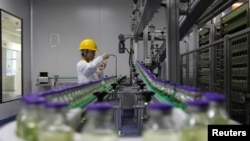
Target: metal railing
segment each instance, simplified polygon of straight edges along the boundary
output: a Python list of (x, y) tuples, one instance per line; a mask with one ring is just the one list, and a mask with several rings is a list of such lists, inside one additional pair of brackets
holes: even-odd
[(225, 94), (227, 98), (227, 109), (231, 117), (236, 120), (244, 124), (250, 124), (250, 113), (249, 109), (250, 103), (250, 76), (248, 76), (250, 69), (250, 27), (233, 34), (227, 35), (222, 38), (211, 43), (200, 47), (191, 51), (184, 53), (180, 55), (181, 59), (181, 84), (190, 85), (194, 86), (199, 87), (204, 90), (215, 91)]

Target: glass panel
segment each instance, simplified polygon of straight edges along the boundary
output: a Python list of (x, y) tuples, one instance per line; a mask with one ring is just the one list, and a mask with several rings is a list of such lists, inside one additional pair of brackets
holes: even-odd
[(1, 98), (1, 102), (4, 102), (17, 99), (21, 97), (22, 95), (22, 20), (11, 14), (4, 11), (1, 11), (1, 42), (2, 48), (1, 53), (2, 59), (1, 63), (2, 67), (2, 86), (1, 84), (2, 91)]

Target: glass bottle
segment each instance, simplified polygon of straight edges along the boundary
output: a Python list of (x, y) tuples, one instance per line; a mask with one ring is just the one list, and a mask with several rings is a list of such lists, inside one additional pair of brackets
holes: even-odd
[(43, 114), (43, 105), (45, 101), (45, 99), (43, 98), (30, 95), (30, 96), (26, 98), (25, 103), (26, 104), (27, 116), (25, 117), (20, 121), (18, 121), (21, 126), (19, 134), (20, 137), (26, 141), (37, 141), (38, 139), (38, 125), (39, 123), (42, 119), (44, 115)]
[(178, 100), (176, 101), (181, 103), (185, 102), (186, 96), (187, 98), (187, 94), (184, 92), (186, 92), (186, 88), (182, 85), (180, 85), (176, 87), (176, 90), (175, 99)]
[(17, 116), (16, 121), (16, 129), (15, 131), (17, 132), (15, 132), (18, 137), (21, 137), (22, 129), (22, 124), (25, 119), (26, 119), (29, 114), (28, 115), (29, 110), (28, 112), (27, 96), (24, 96), (20, 99), (21, 103), (21, 108)]
[(101, 81), (101, 90), (104, 91), (106, 90), (106, 84), (107, 86), (105, 79), (104, 81), (104, 77)]
[(173, 97), (174, 98), (176, 94), (176, 86), (178, 86), (174, 83), (169, 82), (167, 85), (166, 90), (167, 88), (167, 95)]
[(194, 87), (190, 87), (187, 89), (189, 97), (188, 96), (187, 101), (199, 99), (201, 99), (201, 92), (199, 88)]
[(118, 141), (118, 135), (112, 122), (112, 109), (111, 111), (112, 106), (110, 103), (102, 102), (96, 102), (98, 103), (91, 104), (87, 106), (87, 110), (88, 116), (87, 122), (82, 131), (82, 140), (89, 141)]
[(207, 112), (210, 123), (211, 124), (229, 124), (230, 120), (230, 119), (225, 107), (225, 97), (223, 95), (216, 93), (207, 93), (207, 94), (203, 96), (209, 101), (209, 108)]
[(66, 114), (68, 110), (68, 106), (67, 102), (59, 101), (57, 102), (47, 102), (45, 105), (46, 110), (47, 114), (46, 118), (42, 121), (41, 122), (39, 126), (39, 141), (73, 141), (73, 137), (74, 133), (73, 129), (68, 125), (67, 124), (66, 118)]
[(165, 140), (172, 141), (180, 141), (181, 137), (181, 133), (179, 129), (177, 127), (172, 120), (172, 105), (165, 103), (151, 103), (153, 104), (149, 104), (149, 113), (150, 117), (144, 128), (143, 134), (142, 135), (143, 141), (154, 141), (152, 140), (159, 141), (167, 141)]
[(208, 101), (202, 100), (192, 100), (194, 101), (189, 101), (185, 104), (187, 104), (187, 112), (188, 116), (186, 120), (185, 121), (184, 125), (182, 128), (182, 141), (207, 141), (208, 137), (207, 133), (208, 131), (207, 126), (209, 123), (208, 118), (206, 113), (208, 109)]

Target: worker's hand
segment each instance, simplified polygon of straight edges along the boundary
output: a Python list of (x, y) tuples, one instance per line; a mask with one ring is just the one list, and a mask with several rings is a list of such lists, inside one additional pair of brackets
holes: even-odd
[(106, 63), (101, 64), (98, 68), (100, 70), (102, 70), (106, 68)]
[(103, 60), (104, 59), (108, 59), (109, 57), (109, 55), (105, 53), (103, 54), (102, 55)]

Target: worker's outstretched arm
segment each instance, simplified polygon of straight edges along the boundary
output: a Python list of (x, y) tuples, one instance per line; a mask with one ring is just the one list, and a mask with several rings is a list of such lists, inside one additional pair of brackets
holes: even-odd
[(95, 58), (95, 59), (85, 65), (87, 66), (85, 67), (80, 68), (80, 69), (83, 74), (84, 75), (88, 77), (92, 75), (96, 72), (98, 67), (102, 65), (100, 64), (103, 64), (104, 60), (109, 58), (109, 55), (108, 54), (104, 54), (101, 56), (99, 56)]

